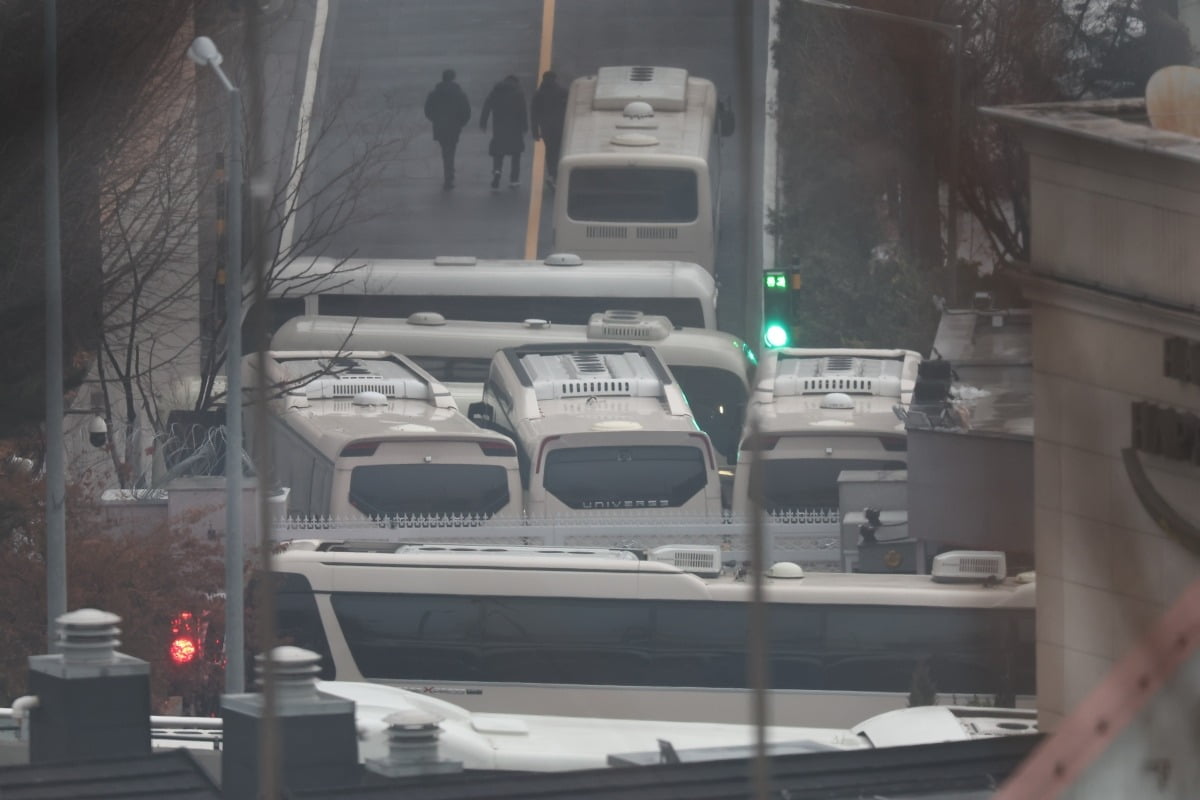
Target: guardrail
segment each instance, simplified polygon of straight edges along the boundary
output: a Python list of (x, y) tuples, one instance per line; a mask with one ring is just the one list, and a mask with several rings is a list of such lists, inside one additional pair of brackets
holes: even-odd
[[(746, 518), (679, 517), (648, 514), (588, 513), (547, 519), (505, 520), (422, 518), (343, 519), (327, 518), (290, 518), (277, 521), (272, 528), (272, 540), (319, 539), (428, 543), (501, 544), (558, 547), (590, 547), (653, 548), (666, 545), (709, 545), (721, 547), (726, 561), (748, 561), (751, 551), (750, 526)], [(766, 562), (792, 561), (815, 571), (842, 571), (844, 567), (838, 510), (819, 509), (769, 518), (764, 525)]]

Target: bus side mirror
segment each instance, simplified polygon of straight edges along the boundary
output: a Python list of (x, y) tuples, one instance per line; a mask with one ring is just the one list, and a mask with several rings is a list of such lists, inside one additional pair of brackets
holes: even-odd
[(727, 100), (718, 100), (716, 117), (718, 132), (721, 137), (729, 137), (734, 133), (735, 127), (735, 115), (733, 110), (731, 101)]
[(482, 427), (490, 427), (494, 422), (494, 411), (490, 404), (483, 402), (473, 402), (468, 407), (468, 418), (476, 424)]

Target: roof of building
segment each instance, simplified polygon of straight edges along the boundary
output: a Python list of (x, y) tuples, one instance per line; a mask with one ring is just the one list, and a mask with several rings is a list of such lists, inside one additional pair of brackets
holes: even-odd
[[(1040, 740), (1040, 736), (1009, 736), (963, 742), (866, 750), (778, 755), (768, 760), (775, 797), (785, 790), (792, 797), (849, 798), (988, 798)], [(752, 758), (731, 758), (711, 761), (553, 773), (483, 774), (464, 773), (441, 776), (424, 776), (384, 785), (301, 791), (292, 796), (299, 798), (403, 797), (407, 800), (503, 800), (507, 798), (587, 798), (591, 800), (648, 800), (652, 798), (752, 798)]]
[(1150, 153), (1156, 152), (1200, 164), (1200, 139), (1151, 127), (1147, 113), (1145, 100), (1141, 98), (1123, 98), (1077, 102), (1058, 102), (982, 108), (983, 113), (1000, 121), (1088, 139), (1110, 145)]
[(46, 764), (30, 764), (0, 768), (0, 796), (8, 800), (43, 800), (47, 798), (72, 798), (78, 800), (93, 798), (164, 797), (188, 800), (203, 798), (220, 799), (221, 793), (190, 752), (182, 748), (144, 756)]

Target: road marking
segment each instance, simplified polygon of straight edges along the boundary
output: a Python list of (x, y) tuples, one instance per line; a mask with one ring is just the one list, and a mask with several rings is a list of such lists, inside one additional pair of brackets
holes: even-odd
[[(530, 205), (526, 233), (524, 258), (528, 260), (536, 259), (543, 194), (544, 160), (544, 143), (536, 140), (533, 144)], [(535, 90), (542, 74), (550, 69), (551, 62), (555, 8), (555, 0), (543, 0), (542, 21), (538, 69), (534, 80)]]
[(286, 192), (284, 198), (283, 211), (287, 216), (281, 236), (279, 251), (281, 255), (288, 252), (293, 245), (300, 178), (306, 169), (301, 160), (307, 161), (307, 144), (320, 60), (328, 14), (328, 0), (317, 0), (302, 97), (297, 117), (296, 143)]

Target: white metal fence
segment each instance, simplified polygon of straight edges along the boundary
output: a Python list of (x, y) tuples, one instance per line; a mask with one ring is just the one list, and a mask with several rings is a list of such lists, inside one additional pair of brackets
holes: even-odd
[[(657, 515), (588, 514), (548, 519), (511, 521), (468, 519), (408, 518), (367, 519), (289, 518), (277, 522), (272, 532), (274, 540), (306, 539), (469, 544), (505, 544), (554, 547), (629, 547), (650, 549), (666, 545), (714, 545), (723, 549), (725, 561), (748, 561), (752, 550), (749, 519), (731, 517), (716, 521), (711, 518), (665, 517)], [(769, 519), (764, 522), (766, 562), (791, 561), (814, 571), (842, 571), (844, 567), (837, 511), (795, 515), (787, 520)]]

